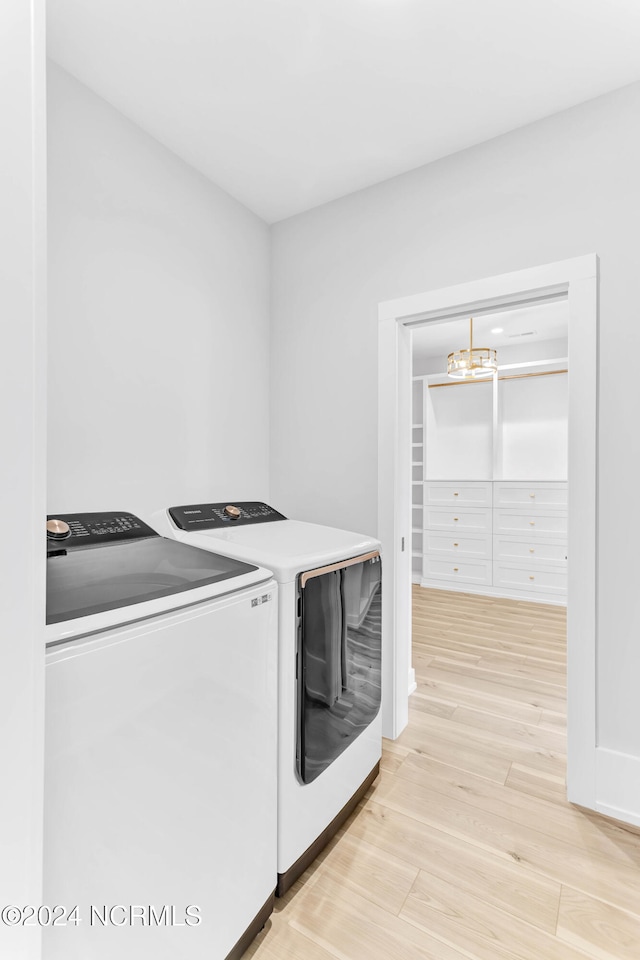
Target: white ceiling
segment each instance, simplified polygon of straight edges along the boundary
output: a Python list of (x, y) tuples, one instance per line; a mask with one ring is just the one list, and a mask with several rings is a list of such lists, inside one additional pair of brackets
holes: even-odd
[[(540, 304), (510, 311), (474, 317), (474, 346), (496, 349), (542, 343), (546, 341), (566, 339), (568, 334), (568, 302), (565, 300), (546, 304)], [(423, 361), (432, 358), (442, 358), (444, 369), (447, 353), (467, 347), (469, 342), (469, 317), (461, 320), (427, 324), (413, 330), (412, 344), (414, 365), (418, 368)], [(493, 334), (492, 330), (501, 328), (502, 332)]]
[(52, 58), (152, 135), (270, 223), (419, 166), (634, 81), (640, 78), (640, 2), (631, 0), (326, 0), (48, 0), (49, 51)]

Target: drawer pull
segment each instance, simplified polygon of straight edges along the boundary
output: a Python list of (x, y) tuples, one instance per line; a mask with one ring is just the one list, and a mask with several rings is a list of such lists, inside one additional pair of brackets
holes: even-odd
[(455, 517), (453, 518), (456, 523), (459, 519), (458, 517), (457, 517)]
[(456, 542), (454, 542), (453, 545), (454, 547), (458, 547), (460, 545)]
[(532, 555), (535, 551), (534, 550), (534, 548), (529, 548), (529, 551)]
[(529, 578), (530, 580), (534, 580), (536, 578), (532, 575), (530, 575)]
[(529, 525), (533, 525), (531, 526), (535, 525), (535, 522), (533, 521), (528, 522), (531, 524)]
[(456, 567), (452, 568), (454, 569), (454, 572), (458, 572), (459, 568)]
[(458, 497), (457, 496), (459, 495), (458, 492), (454, 492), (454, 496)]
[(530, 493), (530, 497), (532, 498), (535, 498), (535, 493)]

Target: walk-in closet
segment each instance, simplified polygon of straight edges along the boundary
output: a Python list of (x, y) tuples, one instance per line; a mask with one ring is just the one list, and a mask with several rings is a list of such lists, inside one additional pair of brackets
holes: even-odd
[[(566, 300), (518, 310), (427, 325), (413, 332), (412, 460), (412, 581), (420, 587), (561, 605), (566, 603), (567, 530), (568, 354), (568, 317)], [(469, 377), (452, 368), (451, 356), (466, 355), (470, 349), (490, 357), (490, 366)]]

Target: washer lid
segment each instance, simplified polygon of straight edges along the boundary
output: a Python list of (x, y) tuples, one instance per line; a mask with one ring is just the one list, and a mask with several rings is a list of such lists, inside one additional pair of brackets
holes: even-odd
[(266, 566), (272, 571), (276, 579), (282, 583), (295, 579), (298, 573), (329, 563), (356, 556), (380, 548), (380, 542), (374, 538), (332, 527), (292, 520), (287, 520), (188, 532), (178, 528), (167, 511), (160, 511), (152, 516), (152, 522), (165, 535), (208, 550), (217, 551), (237, 559)]
[(159, 537), (128, 543), (115, 544), (105, 547), (50, 555), (47, 562), (47, 607), (46, 622), (50, 624), (93, 615), (138, 603), (158, 599), (234, 578), (256, 570), (255, 566)]
[[(156, 602), (152, 612), (182, 606), (202, 598), (241, 589), (250, 583), (263, 581), (266, 574), (254, 565), (162, 537), (132, 514), (121, 513), (68, 514), (48, 520), (47, 594), (46, 621), (50, 625), (80, 620), (109, 625), (115, 620), (123, 622), (145, 616), (152, 602)], [(197, 590), (194, 595), (176, 600), (174, 596)]]

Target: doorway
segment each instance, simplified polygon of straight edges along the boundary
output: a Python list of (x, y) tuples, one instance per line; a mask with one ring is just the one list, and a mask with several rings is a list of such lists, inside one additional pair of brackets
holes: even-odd
[[(458, 319), (526, 309), (556, 301), (566, 301), (568, 329), (568, 357), (571, 375), (568, 381), (568, 414), (571, 425), (568, 443), (568, 538), (572, 553), (567, 575), (567, 595), (571, 613), (568, 632), (568, 799), (587, 807), (596, 808), (596, 728), (595, 721), (596, 595), (597, 301), (597, 258), (593, 255), (434, 291), (380, 305), (379, 346), (379, 529), (385, 551), (386, 607), (384, 617), (386, 666), (383, 677), (383, 720), (385, 735), (395, 739), (405, 726), (408, 713), (408, 693), (412, 682), (410, 653), (412, 521), (411, 494), (413, 435), (411, 415), (411, 329)], [(492, 458), (505, 455), (493, 446)]]

